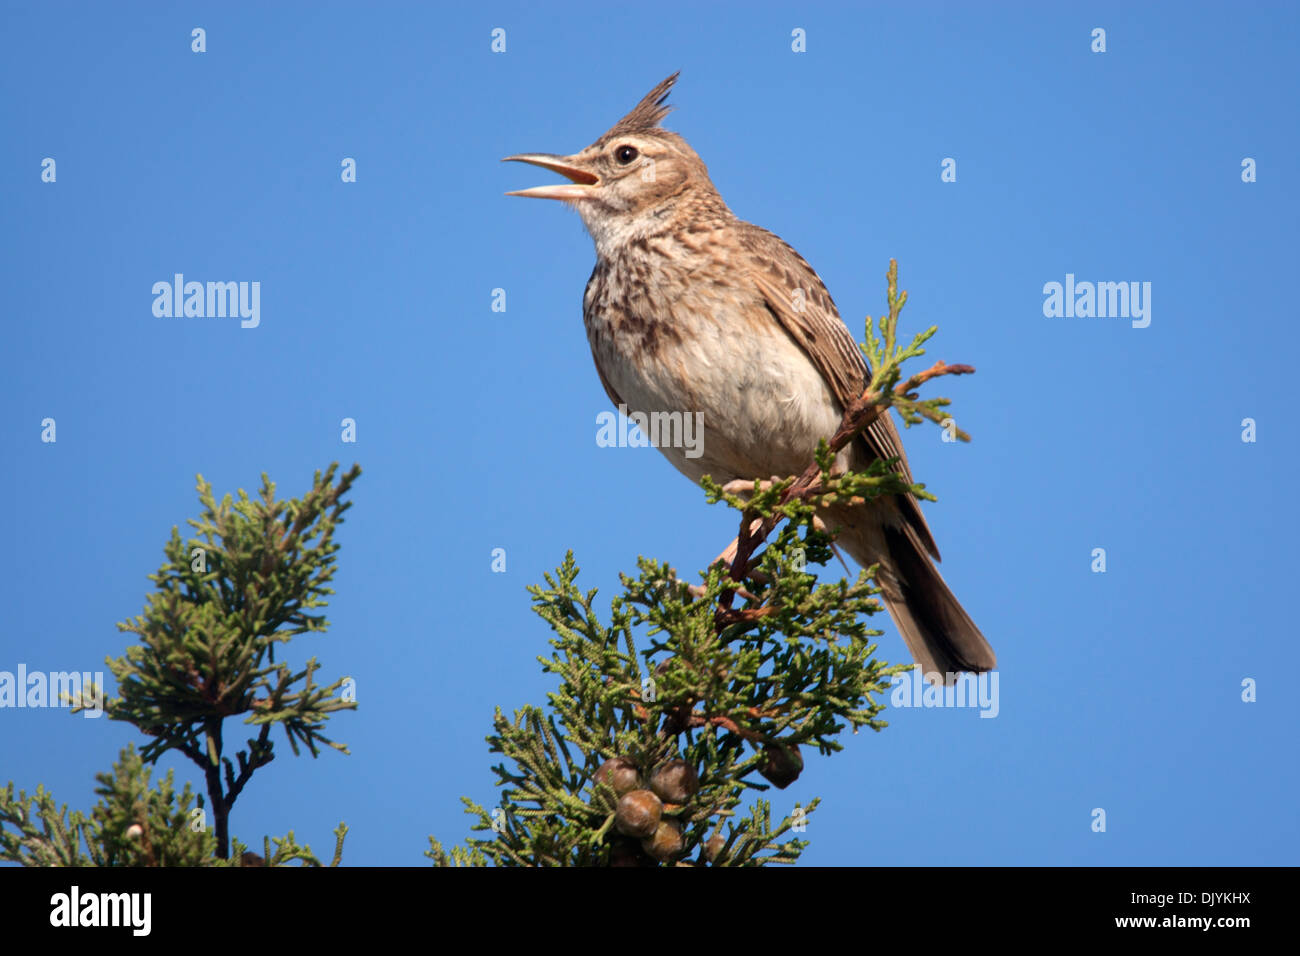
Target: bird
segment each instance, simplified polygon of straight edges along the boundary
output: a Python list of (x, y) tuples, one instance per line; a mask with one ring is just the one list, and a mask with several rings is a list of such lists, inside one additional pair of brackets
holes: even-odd
[[(658, 84), (610, 129), (583, 150), (572, 154), (524, 153), (503, 158), (555, 172), (569, 181), (508, 192), (508, 196), (559, 200), (575, 208), (595, 245), (596, 261), (583, 295), (583, 321), (599, 380), (612, 403), (630, 414), (700, 414), (704, 432), (701, 446), (692, 450), (662, 441), (657, 447), (682, 474), (697, 483), (707, 474), (720, 483), (800, 474), (813, 459), (819, 440), (835, 433), (846, 407), (865, 391), (871, 377), (862, 353), (818, 274), (801, 255), (774, 233), (738, 218), (723, 200), (700, 157), (682, 136), (661, 126), (679, 70)], [(940, 553), (916, 497), (885, 495), (859, 505), (834, 505), (821, 517), (841, 547), (866, 569), (876, 564), (875, 584), (917, 667), (931, 684), (953, 684), (960, 672), (982, 673), (997, 667), (994, 650), (935, 568)], [(837, 456), (836, 470), (865, 470), (874, 459), (886, 459), (909, 484), (913, 478), (893, 418), (886, 411)]]

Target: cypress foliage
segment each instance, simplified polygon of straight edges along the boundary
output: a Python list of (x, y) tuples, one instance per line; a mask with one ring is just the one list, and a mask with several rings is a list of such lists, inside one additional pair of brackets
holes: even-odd
[[(174, 527), (142, 614), (117, 625), (140, 640), (120, 657), (107, 659), (120, 696), (103, 702), (108, 717), (135, 725), (148, 740), (139, 751), (124, 750), (112, 774), (99, 774), (101, 803), (88, 815), (59, 808), (43, 786), (30, 797), (10, 784), (0, 794), (0, 858), (30, 865), (197, 865), (208, 862), (254, 865), (320, 861), (292, 835), (264, 841), (260, 856), (230, 838), (229, 818), (236, 801), (255, 772), (277, 756), (271, 730), (279, 726), (296, 756), (303, 746), (316, 757), (322, 746), (348, 752), (322, 732), (332, 713), (356, 707), (347, 677), (323, 687), (315, 679), (320, 666), (314, 656), (299, 670), (275, 660), (277, 646), (327, 629), (326, 617), (311, 612), (326, 605), (339, 547), (332, 537), (350, 503), (343, 499), (361, 472), (355, 465), (335, 481), (337, 463), (315, 476), (312, 489), (300, 499), (276, 500), (274, 484), (264, 475), (259, 497), (215, 500), (210, 485), (199, 475), (200, 519), (188, 521), (197, 534), (185, 542)], [(183, 754), (198, 766), (207, 793), (190, 808), (190, 786), (176, 796), (170, 773), (151, 789), (146, 768), (171, 750)], [(228, 719), (241, 719), (252, 735), (231, 755), (224, 728)], [(73, 703), (75, 712), (104, 697), (102, 688), (90, 687)], [(339, 824), (334, 862), (339, 862), (346, 826)], [(207, 832), (207, 812), (213, 817), (213, 832)]]

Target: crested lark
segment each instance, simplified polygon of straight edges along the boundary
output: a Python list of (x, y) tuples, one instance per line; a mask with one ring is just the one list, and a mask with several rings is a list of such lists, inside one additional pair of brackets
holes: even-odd
[[(656, 86), (632, 111), (586, 149), (572, 155), (526, 154), (507, 157), (561, 173), (570, 183), (524, 189), (508, 195), (564, 200), (576, 208), (595, 243), (597, 260), (584, 295), (584, 320), (598, 375), (611, 401), (634, 412), (703, 412), (703, 455), (688, 458), (684, 448), (659, 447), (676, 468), (695, 482), (708, 473), (717, 481), (798, 474), (811, 462), (818, 440), (834, 434), (847, 404), (863, 392), (870, 377), (862, 355), (815, 270), (775, 234), (736, 218), (713, 186), (704, 163), (682, 137), (659, 127), (676, 73)], [(823, 516), (840, 544), (864, 567), (878, 562), (877, 586), (916, 663), (926, 676), (993, 669), (993, 650), (944, 582), (931, 560), (940, 555), (915, 497), (885, 496), (863, 506), (830, 508)], [(893, 418), (885, 412), (838, 457), (837, 468), (863, 469), (875, 458), (897, 458), (896, 470), (912, 480)]]

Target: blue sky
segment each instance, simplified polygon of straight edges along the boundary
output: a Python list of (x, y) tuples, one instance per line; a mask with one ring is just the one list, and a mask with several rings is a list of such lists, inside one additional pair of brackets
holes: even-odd
[[(0, 596), (0, 670), (98, 670), (127, 645), (113, 624), (139, 612), (170, 529), (196, 514), (195, 473), (223, 492), (256, 487), (264, 470), (291, 496), (332, 460), (364, 466), (345, 525), (328, 635), (302, 641), (332, 675), (354, 675), (361, 707), (329, 725), (353, 754), (294, 759), (286, 748), (238, 800), (231, 829), (246, 841), (292, 829), (324, 855), (340, 818), (350, 825), (346, 863), (418, 866), (430, 832), (451, 845), (469, 832), (458, 797), (496, 800), (486, 744), (493, 708), (543, 702), (552, 682), (535, 663), (549, 636), (523, 589), (575, 549), (584, 582), (610, 596), (639, 553), (699, 568), (729, 540), (735, 525), (652, 449), (597, 447), (596, 416), (608, 408), (581, 327), (581, 293), (595, 255), (576, 215), (560, 206), (501, 195), (554, 177), (498, 159), (524, 151), (573, 152), (593, 141), (666, 74), (682, 70), (668, 124), (692, 142), (734, 212), (783, 236), (818, 268), (854, 335), (882, 308), (887, 260), (898, 258), (910, 327), (940, 326), (929, 356), (976, 365), (977, 376), (943, 383), (971, 445), (944, 444), (933, 426), (904, 434), (914, 473), (940, 498), (926, 510), (944, 555), (943, 574), (999, 653), (1000, 710), (991, 720), (970, 709), (889, 709), (884, 733), (859, 735), (775, 797), (777, 811), (822, 795), (808, 831), (807, 864), (1296, 864), (1296, 698), (1281, 679), (1294, 665), (1295, 444), (1285, 412), (1296, 345), (1298, 14), (1283, 4), (613, 5), (594, 18), (520, 3), (449, 9), (422, 4), (137, 4), (6, 4), (0, 34), (0, 201), (7, 314), (0, 351)], [(49, 710), (0, 710), (0, 779), (89, 808), (94, 777), (137, 732)], [(155, 317), (151, 286), (179, 272), (192, 279), (260, 281), (261, 321)], [(1079, 281), (1150, 282), (1151, 320), (1045, 317), (1043, 286), (1071, 274)], [(905, 661), (901, 639), (882, 615), (881, 657)], [(190, 52), (192, 28), (206, 29), (207, 52)], [(340, 182), (342, 158), (356, 159), (357, 182)], [(357, 443), (339, 440), (344, 417), (357, 420)], [(57, 443), (41, 442), (43, 418), (57, 420)], [(507, 549), (507, 573), (490, 571), (495, 547)], [(495, 27), (506, 29), (506, 53), (489, 49)], [(956, 160), (957, 182), (941, 182), (943, 159)], [(1092, 832), (1093, 808), (1106, 809), (1107, 831)], [(791, 51), (793, 29), (806, 30), (807, 52)], [(1093, 573), (1093, 549), (1106, 549), (1107, 572)], [(1090, 50), (1095, 27), (1106, 29), (1106, 52)], [(1257, 681), (1257, 702), (1241, 701), (1244, 679)], [(56, 160), (56, 182), (41, 182), (44, 158)], [(1242, 182), (1243, 159), (1256, 161), (1257, 182)]]

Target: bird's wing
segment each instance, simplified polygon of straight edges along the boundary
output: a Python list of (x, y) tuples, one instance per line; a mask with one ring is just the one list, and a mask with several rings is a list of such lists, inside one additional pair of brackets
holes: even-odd
[(600, 381), (608, 396), (616, 408), (623, 408), (625, 404), (618, 394), (615, 391), (602, 370), (599, 361), (593, 363), (595, 366)]
[[(747, 265), (750, 276), (763, 297), (770, 312), (819, 369), (843, 409), (860, 396), (869, 382), (869, 370), (858, 344), (841, 319), (831, 297), (816, 272), (795, 250), (774, 234), (746, 223), (742, 241), (749, 254)], [(885, 411), (860, 436), (866, 448), (875, 456), (883, 459), (896, 458), (894, 469), (909, 483), (913, 481), (901, 440), (891, 415)], [(916, 534), (921, 544), (937, 560), (940, 554), (916, 497), (908, 495), (898, 498), (908, 525)]]
[[(621, 408), (625, 404), (616, 392), (602, 370), (600, 361), (595, 352), (596, 344), (592, 337), (590, 322), (583, 321), (588, 329), (589, 344), (593, 351), (593, 363), (595, 367), (600, 381), (606, 393), (616, 408)], [(602, 277), (602, 263), (598, 260), (594, 267), (584, 291), (584, 321), (587, 317), (588, 303), (593, 293), (593, 286), (599, 283)]]

